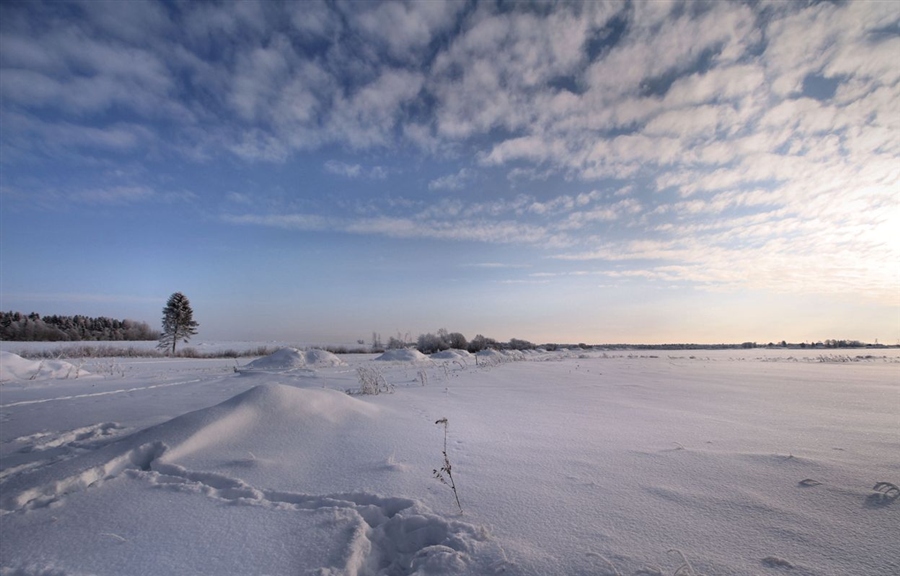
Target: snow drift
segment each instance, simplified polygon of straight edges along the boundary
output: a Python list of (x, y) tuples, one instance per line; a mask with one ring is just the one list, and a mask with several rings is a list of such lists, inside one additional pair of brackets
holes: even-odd
[(472, 355), (467, 350), (453, 349), (448, 349), (430, 355), (431, 359), (446, 360), (470, 359)]
[(317, 349), (303, 351), (292, 348), (282, 348), (271, 354), (253, 361), (240, 368), (240, 371), (284, 371), (310, 369), (345, 365), (345, 363), (332, 353)]
[(50, 360), (34, 361), (25, 359), (16, 354), (0, 350), (0, 381), (20, 381), (77, 378), (91, 375), (89, 372), (68, 362), (57, 360)]
[(380, 361), (414, 362), (428, 361), (429, 357), (414, 349), (396, 349), (388, 350), (379, 356), (374, 359)]

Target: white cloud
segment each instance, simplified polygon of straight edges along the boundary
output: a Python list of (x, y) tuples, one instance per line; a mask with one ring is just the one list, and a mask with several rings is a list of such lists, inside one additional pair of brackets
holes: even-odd
[(309, 231), (320, 231), (332, 229), (334, 221), (316, 214), (298, 214), (277, 214), (261, 215), (255, 214), (233, 215), (224, 215), (220, 218), (227, 223), (243, 225), (253, 225)]
[(391, 56), (405, 60), (420, 59), (422, 52), (437, 34), (453, 26), (457, 15), (465, 6), (465, 2), (460, 0), (449, 0), (440, 2), (393, 1), (374, 4), (349, 3), (341, 8), (352, 26), (374, 41), (385, 44)]
[(324, 167), (327, 172), (340, 175), (347, 177), (354, 178), (361, 176), (363, 168), (358, 164), (353, 164), (353, 165), (341, 162), (329, 160), (325, 163)]
[(512, 285), (519, 284), (548, 284), (550, 280), (524, 279), (506, 279), (504, 280), (500, 280), (494, 281), (500, 284)]
[(765, 84), (765, 69), (757, 63), (720, 66), (701, 73), (693, 73), (676, 79), (667, 92), (662, 103), (665, 108), (675, 108), (692, 105), (720, 102), (734, 102), (743, 103), (748, 96), (764, 96)]
[(264, 130), (258, 129), (252, 129), (239, 135), (239, 141), (228, 144), (227, 149), (244, 160), (253, 161), (259, 161), (282, 162), (287, 158), (290, 152), (289, 146), (280, 139)]
[(526, 268), (530, 268), (532, 266), (529, 264), (514, 264), (498, 262), (485, 262), (483, 263), (469, 264), (465, 266), (481, 268), (494, 269)]
[(388, 170), (381, 166), (375, 166), (367, 168), (359, 164), (351, 164), (333, 160), (329, 160), (324, 164), (324, 168), (327, 172), (349, 178), (384, 179), (388, 174)]
[(562, 195), (547, 201), (536, 201), (531, 203), (528, 207), (528, 211), (532, 213), (542, 215), (560, 212), (569, 212), (575, 207), (575, 199), (568, 195)]
[(554, 153), (552, 145), (539, 136), (524, 136), (503, 141), (493, 146), (490, 153), (481, 161), (487, 165), (501, 165), (516, 160), (527, 160), (539, 162), (550, 157), (555, 157), (558, 153)]
[(292, 2), (287, 5), (290, 21), (294, 29), (306, 36), (318, 39), (330, 39), (341, 27), (339, 14), (331, 10), (325, 0), (307, 0), (303, 2)]
[(563, 225), (564, 229), (570, 229), (577, 230), (596, 222), (611, 222), (624, 219), (630, 216), (636, 215), (643, 211), (643, 207), (640, 202), (632, 198), (628, 198), (610, 205), (600, 206), (589, 209), (576, 211), (569, 214)]
[(458, 190), (464, 188), (466, 184), (474, 177), (474, 173), (471, 169), (463, 168), (453, 174), (444, 175), (429, 182), (428, 187), (431, 190)]
[(349, 97), (337, 96), (328, 126), (330, 133), (336, 138), (355, 148), (365, 148), (374, 146), (389, 145), (393, 140), (393, 131), (401, 120), (401, 110), (402, 106), (416, 99), (424, 83), (424, 77), (421, 73), (398, 69), (384, 69), (375, 80), (363, 86)]
[(131, 0), (127, 3), (118, 2), (100, 3), (90, 0), (81, 0), (77, 2), (79, 9), (83, 10), (87, 16), (103, 33), (135, 43), (152, 43), (158, 41), (159, 37), (171, 32), (171, 22), (166, 13), (165, 7), (158, 3), (150, 0)]
[[(884, 3), (779, 7), (767, 21), (746, 4), (724, 3), (676, 11), (667, 3), (562, 5), (547, 11), (520, 9), (500, 12), (486, 2), (466, 12), (464, 3), (389, 2), (364, 6), (340, 2), (338, 11), (324, 2), (283, 5), (245, 1), (228, 9), (202, 3), (168, 14), (155, 3), (118, 4), (115, 18), (87, 3), (90, 22), (81, 27), (60, 20), (41, 33), (36, 26), (9, 26), (2, 36), (5, 100), (26, 106), (58, 106), (73, 113), (104, 112), (117, 105), (183, 125), (219, 125), (224, 137), (210, 139), (246, 158), (285, 159), (290, 152), (336, 143), (362, 148), (392, 146), (402, 137), (435, 152), (442, 140), (458, 141), (500, 129), (509, 133), (504, 142), (489, 144), (480, 159), (494, 166), (519, 161), (551, 163), (589, 178), (635, 174), (635, 161), (646, 161), (646, 151), (624, 150), (626, 157), (608, 157), (602, 144), (621, 134), (604, 135), (602, 130), (633, 131), (657, 137), (705, 138), (702, 149), (711, 152), (720, 139), (750, 127), (770, 98), (796, 93), (805, 75), (813, 72), (841, 78), (839, 92), (847, 105), (869, 93), (849, 88), (858, 84), (894, 86), (900, 73), (893, 57), (898, 39), (872, 36), (875, 29), (895, 24), (898, 15)], [(589, 62), (587, 43), (616, 14), (627, 16), (627, 29), (619, 42)], [(415, 54), (441, 35), (444, 41), (430, 63)], [(312, 53), (288, 38), (297, 33), (320, 50)], [(394, 68), (379, 56), (381, 47), (406, 65)], [(662, 145), (659, 150), (683, 155), (693, 148)], [(101, 42), (85, 31), (92, 26), (111, 40)], [(415, 118), (405, 116), (410, 105), (420, 107)], [(353, 54), (342, 47), (355, 34)], [(163, 41), (180, 29), (190, 35)], [(225, 37), (240, 39), (229, 46), (222, 42)], [(248, 126), (227, 118), (229, 111)], [(705, 70), (692, 70), (704, 58)]]
[(95, 154), (102, 153), (124, 156), (129, 153), (155, 142), (156, 135), (143, 125), (134, 123), (116, 123), (106, 126), (83, 125), (64, 121), (60, 122), (45, 121), (26, 114), (3, 111), (0, 115), (0, 122), (3, 126), (2, 135), (3, 156), (6, 163), (17, 162), (31, 163), (43, 159), (78, 161), (91, 161)]
[(498, 127), (514, 130), (529, 125), (535, 118), (534, 102), (546, 89), (549, 81), (577, 73), (586, 58), (584, 47), (591, 25), (598, 25), (596, 13), (580, 12), (577, 5), (565, 7), (543, 18), (527, 13), (496, 14), (482, 5), (462, 34), (456, 38), (448, 50), (438, 55), (432, 68), (434, 78), (431, 87), (441, 102), (436, 119), (439, 133), (450, 138), (463, 138)]
[(267, 109), (280, 91), (287, 77), (289, 65), (284, 53), (290, 51), (288, 39), (276, 35), (268, 47), (258, 47), (247, 53), (238, 55), (235, 72), (232, 78), (232, 86), (229, 99), (232, 106), (242, 119), (250, 121), (254, 120)]
[(375, 234), (400, 238), (427, 238), (447, 240), (511, 244), (534, 244), (546, 241), (549, 233), (543, 227), (524, 224), (520, 222), (496, 220), (422, 221), (410, 218), (377, 217), (362, 219), (348, 223), (343, 229), (347, 232), (361, 234)]
[(100, 41), (91, 37), (75, 26), (60, 25), (54, 29), (5, 31), (3, 45), (4, 50), (10, 50), (2, 56), (4, 79), (3, 96), (21, 104), (55, 106), (72, 113), (89, 113), (104, 112), (117, 105), (150, 117), (168, 113), (186, 114), (183, 106), (169, 101), (169, 96), (174, 85), (174, 79), (159, 55), (147, 49)]
[[(888, 303), (896, 303), (895, 281), (900, 267), (887, 254), (896, 254), (900, 244), (900, 234), (888, 232), (887, 221), (897, 222), (898, 212), (885, 195), (880, 197), (871, 191), (844, 194), (839, 204), (827, 193), (818, 196), (795, 188), (776, 191), (758, 190), (745, 194), (733, 192), (720, 193), (708, 201), (690, 200), (670, 206), (681, 219), (671, 220), (656, 230), (657, 239), (606, 242), (589, 251), (561, 253), (557, 258), (574, 261), (596, 260), (628, 264), (615, 274), (694, 283), (709, 289), (754, 289), (779, 292), (849, 293)], [(757, 211), (743, 216), (740, 210), (752, 206)]]
[(254, 202), (252, 196), (248, 194), (231, 191), (226, 194), (226, 199), (230, 202), (238, 204), (250, 205)]

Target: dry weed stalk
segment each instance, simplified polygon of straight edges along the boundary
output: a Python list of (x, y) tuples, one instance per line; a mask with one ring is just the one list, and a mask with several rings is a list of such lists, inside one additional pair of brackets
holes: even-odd
[(675, 549), (670, 549), (667, 553), (673, 553), (680, 556), (682, 563), (674, 572), (674, 576), (705, 576), (702, 574), (698, 574), (688, 560), (682, 551)]
[(436, 421), (435, 424), (444, 426), (443, 465), (440, 469), (434, 469), (433, 474), (441, 483), (450, 487), (453, 493), (461, 515), (463, 512), (458, 496), (457, 489), (452, 474), (452, 467), (447, 452), (448, 419), (445, 417)]
[(31, 381), (35, 380), (40, 373), (44, 366), (44, 362), (42, 361), (41, 361), (36, 371), (29, 379)]

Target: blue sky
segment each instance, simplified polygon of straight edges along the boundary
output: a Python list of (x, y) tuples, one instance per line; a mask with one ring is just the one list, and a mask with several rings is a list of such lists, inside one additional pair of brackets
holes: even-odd
[(3, 2), (0, 11), (0, 308), (28, 312), (101, 315), (158, 323), (168, 295), (181, 290), (192, 300), (202, 339), (268, 339), (331, 343), (439, 329), (544, 342), (727, 342), (848, 338), (897, 344), (900, 334), (900, 13), (895, 3), (711, 2), (512, 3), (508, 2), (90, 2)]

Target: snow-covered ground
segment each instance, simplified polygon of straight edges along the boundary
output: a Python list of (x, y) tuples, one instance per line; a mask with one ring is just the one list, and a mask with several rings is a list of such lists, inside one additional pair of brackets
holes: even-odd
[[(900, 573), (900, 500), (892, 487), (900, 484), (900, 350), (758, 350), (709, 351), (566, 351), (498, 357), (444, 354), (440, 358), (376, 360), (378, 356), (296, 352), (256, 360), (96, 359), (45, 366), (3, 353), (0, 398), (0, 572), (5, 575), (159, 574), (388, 575), (422, 574), (635, 575), (895, 575)], [(446, 448), (463, 513), (458, 511), (452, 490), (433, 476), (443, 464), (444, 428), (435, 421), (448, 418)], [(347, 395), (371, 374), (379, 374), (395, 393), (373, 396)]]

